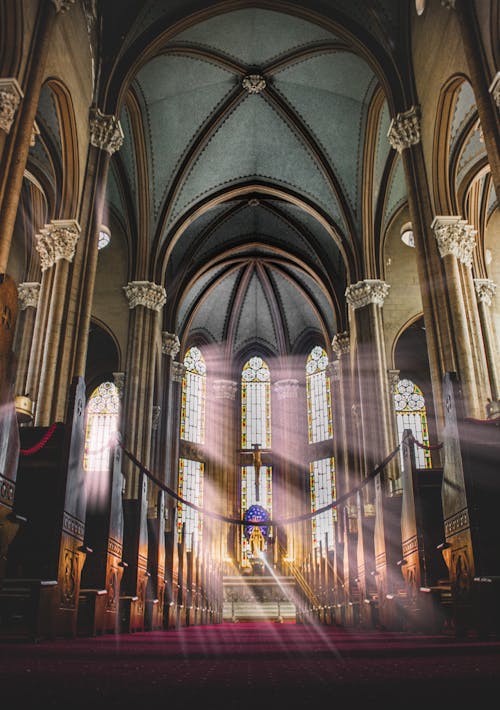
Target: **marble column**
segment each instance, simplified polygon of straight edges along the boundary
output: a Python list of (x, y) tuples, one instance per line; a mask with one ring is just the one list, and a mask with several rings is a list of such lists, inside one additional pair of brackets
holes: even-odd
[(35, 323), (36, 311), (38, 304), (40, 289), (40, 283), (36, 282), (26, 282), (18, 284), (18, 298), (19, 314), (16, 329), (16, 333), (14, 345), (14, 351), (17, 355), (16, 394), (29, 395), (31, 398), (31, 393), (27, 391), (26, 382), (31, 344), (32, 343)]
[(432, 205), (421, 141), (420, 112), (416, 105), (406, 111), (398, 114), (391, 120), (388, 134), (390, 146), (400, 154), (405, 174), (410, 214), (412, 225), (419, 281), (424, 317), (435, 412), (437, 421), (438, 437), (444, 425), (444, 417), (442, 391), (442, 380), (445, 372), (456, 370), (456, 364), (448, 303), (446, 297), (444, 272), (431, 225), (433, 217)]
[[(160, 336), (160, 312), (166, 301), (166, 292), (162, 286), (146, 281), (134, 281), (128, 283), (124, 288), (130, 311), (129, 332), (127, 355), (127, 380), (125, 390), (123, 428), (124, 444), (145, 467), (149, 467), (151, 456), (152, 418), (153, 404), (156, 344)], [(139, 479), (139, 471), (129, 462), (125, 467), (126, 483), (125, 498), (137, 498)]]
[(484, 345), (491, 390), (491, 397), (494, 402), (500, 400), (500, 387), (498, 363), (499, 356), (498, 351), (498, 346), (499, 338), (496, 332), (491, 315), (490, 309), (496, 289), (496, 283), (490, 279), (483, 279), (477, 278), (473, 280), (477, 297), (482, 336)]
[[(210, 457), (209, 465), (211, 469), (210, 484), (213, 488), (210, 499), (212, 509), (219, 513), (238, 520), (239, 481), (240, 477), (237, 456), (237, 431), (238, 419), (235, 407), (238, 383), (228, 379), (217, 379), (212, 382), (213, 399), (210, 403), (210, 416), (207, 422), (207, 443), (209, 443)], [(214, 549), (209, 552), (210, 556), (223, 562), (230, 558), (236, 563), (240, 527), (223, 522), (212, 520), (209, 524), (213, 532)], [(205, 501), (209, 501), (205, 495)]]
[(15, 79), (7, 79), (11, 83), (3, 86), (4, 90), (0, 110), (3, 120), (1, 127), (9, 136), (8, 144), (4, 148), (1, 167), (0, 192), (0, 276), (6, 273), (11, 244), (29, 149), (32, 144), (35, 121), (47, 59), (53, 35), (56, 19), (74, 4), (74, 0), (42, 0), (43, 10), (32, 41), (31, 58), (23, 92)]
[(472, 257), (475, 246), (476, 231), (459, 216), (436, 216), (431, 225), (434, 231), (437, 244), (443, 262), (446, 281), (446, 290), (450, 307), (451, 324), (453, 329), (457, 366), (456, 371), (463, 390), (466, 415), (479, 418), (484, 417), (487, 400), (491, 397), (488, 374), (480, 324), (479, 312), (472, 277)]

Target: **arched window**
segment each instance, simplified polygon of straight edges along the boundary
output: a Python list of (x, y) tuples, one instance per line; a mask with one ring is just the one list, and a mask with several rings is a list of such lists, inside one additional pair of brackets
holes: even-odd
[(333, 437), (330, 379), (327, 374), (328, 358), (324, 349), (319, 346), (315, 346), (308, 355), (306, 365), (306, 382), (308, 417), (308, 429), (309, 443), (324, 441)]
[(186, 369), (182, 386), (181, 419), (180, 435), (182, 439), (195, 443), (204, 443), (205, 425), (206, 370), (205, 360), (200, 350), (196, 347), (191, 347), (186, 354), (183, 363)]
[[(333, 438), (333, 425), (330, 378), (327, 371), (328, 365), (328, 357), (326, 351), (321, 346), (317, 345), (310, 352), (306, 361), (306, 384), (308, 427), (308, 438), (309, 444), (316, 444), (329, 441)], [(335, 473), (334, 458), (330, 456), (323, 456), (310, 462), (310, 489), (311, 511), (314, 512), (332, 503), (335, 496)], [(314, 548), (321, 548), (324, 554), (333, 548), (333, 524), (336, 513), (334, 509), (330, 509), (312, 518), (312, 539)]]
[[(260, 449), (271, 447), (271, 399), (270, 395), (271, 379), (268, 364), (261, 358), (256, 356), (249, 359), (243, 367), (241, 377), (241, 443), (243, 449), (253, 449), (257, 444)], [(258, 504), (266, 509), (272, 518), (272, 466), (258, 465), (259, 482), (257, 487), (255, 465), (241, 466), (241, 511), (243, 516), (250, 506)], [(248, 564), (248, 557), (250, 550), (249, 542), (242, 525), (242, 565)]]
[[(182, 384), (180, 439), (196, 444), (203, 444), (205, 440), (206, 369), (205, 359), (199, 348), (192, 346), (186, 353), (183, 363), (186, 369)], [(178, 493), (181, 498), (201, 507), (203, 499), (203, 485), (204, 463), (186, 458), (182, 456), (179, 461)], [(182, 530), (184, 524), (185, 544), (187, 550), (191, 550), (193, 545), (198, 545), (201, 541), (203, 518), (195, 509), (179, 501), (177, 508), (177, 520), (179, 539), (182, 540)]]
[[(404, 430), (410, 429), (415, 439), (420, 442), (428, 446), (429, 442), (425, 401), (420, 388), (408, 379), (402, 379), (396, 384), (394, 398), (397, 422), (398, 436), (399, 442), (401, 442)], [(417, 468), (427, 468), (432, 466), (430, 451), (422, 448), (415, 445), (415, 457)]]
[[(189, 459), (181, 458), (179, 461), (179, 474), (178, 491), (180, 496), (186, 500), (200, 507), (203, 505), (203, 486), (204, 462), (194, 461)], [(178, 526), (178, 539), (182, 540), (182, 528), (184, 523), (185, 546), (187, 550), (191, 550), (201, 543), (203, 518), (197, 510), (179, 501), (178, 506), (177, 524)]]
[(86, 474), (87, 503), (93, 505), (103, 502), (108, 490), (110, 462), (110, 453), (118, 427), (120, 404), (118, 390), (112, 382), (103, 382), (92, 392), (87, 405), (83, 467)]
[[(311, 511), (314, 512), (332, 503), (336, 496), (335, 488), (334, 467), (334, 457), (330, 457), (310, 462)], [(334, 537), (333, 523), (336, 516), (334, 507), (312, 517), (312, 525), (313, 547), (316, 548), (321, 547), (323, 554), (328, 550), (333, 549)]]

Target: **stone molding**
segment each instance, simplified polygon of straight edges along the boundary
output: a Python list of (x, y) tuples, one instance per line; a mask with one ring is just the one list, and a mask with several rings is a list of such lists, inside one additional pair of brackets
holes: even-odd
[(52, 220), (50, 223), (45, 225), (35, 237), (36, 243), (36, 248), (39, 253), (42, 273), (54, 265), (56, 261), (63, 259), (71, 263), (75, 255), (76, 245), (80, 236), (81, 229), (79, 223), (75, 220)]
[(51, 0), (54, 5), (57, 13), (63, 13), (70, 9), (74, 3), (76, 1), (74, 0)]
[(144, 281), (135, 281), (129, 283), (123, 287), (126, 296), (128, 300), (130, 309), (140, 306), (159, 312), (166, 301), (166, 290), (161, 286), (152, 282)]
[(347, 302), (355, 310), (363, 307), (367, 305), (372, 304), (382, 307), (390, 289), (390, 285), (381, 280), (373, 279), (367, 279), (356, 283), (347, 287), (345, 294)]
[(152, 420), (151, 418), (152, 425), (152, 429), (153, 431), (157, 431), (159, 423), (161, 411), (161, 406), (157, 404), (153, 404), (152, 409)]
[(485, 279), (477, 278), (473, 280), (477, 296), (478, 301), (487, 305), (487, 306), (491, 306), (493, 297), (495, 293), (497, 285), (494, 281), (490, 279)]
[(290, 378), (277, 381), (273, 384), (273, 389), (277, 396), (279, 400), (284, 400), (297, 399), (299, 390), (299, 382), (295, 379)]
[(39, 299), (40, 287), (40, 283), (36, 282), (24, 282), (19, 284), (18, 285), (18, 302), (20, 310), (26, 310), (28, 307), (37, 308)]
[(264, 90), (266, 86), (266, 82), (265, 78), (261, 75), (257, 74), (251, 74), (246, 76), (242, 80), (242, 87), (250, 94), (259, 94)]
[(232, 401), (235, 401), (238, 386), (237, 382), (229, 380), (220, 379), (213, 382), (213, 387), (214, 397), (217, 399), (224, 399)]
[(448, 255), (452, 255), (468, 267), (472, 267), (472, 257), (475, 244), (475, 237), (477, 233), (475, 229), (459, 216), (435, 216), (431, 225), (437, 241), (439, 251), (442, 258)]
[(500, 108), (500, 71), (498, 71), (495, 76), (489, 88), (489, 92), (490, 92), (494, 100), (497, 107)]
[(397, 114), (391, 121), (387, 135), (391, 147), (401, 153), (402, 150), (420, 142), (421, 136), (419, 109), (413, 106), (405, 112)]
[(90, 143), (95, 147), (106, 151), (111, 155), (121, 148), (124, 138), (123, 130), (119, 121), (114, 115), (108, 115), (104, 114), (97, 108), (92, 108), (90, 112)]
[(8, 134), (13, 124), (16, 112), (23, 97), (23, 92), (18, 82), (15, 78), (0, 78), (0, 128)]
[(186, 368), (183, 363), (173, 360), (171, 362), (171, 380), (178, 383), (182, 383), (184, 376), (186, 372)]
[(340, 357), (341, 355), (348, 354), (350, 350), (350, 335), (348, 331), (343, 331), (345, 332), (336, 333), (333, 338), (331, 343), (333, 351)]
[(162, 334), (162, 354), (169, 355), (172, 359), (176, 357), (180, 349), (180, 342), (178, 337), (176, 334), (163, 331)]

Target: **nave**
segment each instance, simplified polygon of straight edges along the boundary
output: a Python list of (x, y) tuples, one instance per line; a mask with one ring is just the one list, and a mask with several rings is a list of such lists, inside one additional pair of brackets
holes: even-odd
[(182, 628), (176, 631), (158, 631), (53, 641), (0, 643), (0, 678), (2, 683), (4, 707), (26, 707), (37, 701), (45, 708), (122, 708), (164, 706), (170, 709), (203, 707), (242, 710), (261, 707), (312, 708), (313, 704), (348, 702), (356, 708), (362, 702), (370, 702), (372, 707), (390, 707), (393, 701), (408, 707), (440, 707), (442, 702), (464, 708), (466, 703), (490, 702), (500, 680), (500, 641), (471, 638), (460, 641), (453, 637), (372, 630), (349, 630), (340, 627), (306, 624), (263, 622), (246, 622)]

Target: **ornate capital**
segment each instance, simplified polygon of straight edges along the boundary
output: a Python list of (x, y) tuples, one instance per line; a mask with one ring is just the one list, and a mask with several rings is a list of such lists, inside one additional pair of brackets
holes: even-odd
[(236, 396), (237, 390), (237, 382), (229, 380), (220, 379), (213, 382), (213, 389), (214, 395), (216, 399), (224, 399), (234, 401)]
[(182, 383), (182, 381), (186, 371), (186, 368), (183, 363), (173, 360), (171, 362), (171, 379), (175, 382)]
[(75, 0), (51, 0), (54, 5), (57, 13), (63, 13), (70, 9), (73, 4), (74, 4)]
[(284, 400), (297, 399), (299, 390), (299, 384), (298, 380), (294, 379), (285, 379), (274, 382), (273, 389), (277, 396), (279, 400)]
[(331, 343), (333, 351), (340, 357), (341, 355), (348, 354), (350, 349), (350, 336), (348, 330), (340, 333), (335, 334), (333, 338)]
[(154, 404), (152, 408), (152, 429), (153, 431), (157, 431), (160, 418), (161, 410), (161, 409), (160, 405)]
[(40, 288), (40, 283), (36, 282), (26, 282), (18, 284), (18, 302), (20, 310), (26, 310), (28, 307), (37, 308), (38, 304)]
[(18, 107), (20, 102), (23, 97), (23, 93), (19, 84), (15, 78), (0, 78), (0, 128), (9, 133)]
[(387, 135), (392, 148), (401, 153), (403, 149), (420, 142), (420, 113), (418, 108), (412, 106), (407, 112), (397, 114), (391, 121)]
[(119, 120), (113, 115), (105, 115), (97, 108), (91, 108), (90, 115), (90, 141), (92, 145), (102, 150), (106, 150), (110, 155), (120, 149), (123, 143), (124, 135)]
[(162, 334), (162, 353), (168, 355), (173, 359), (175, 358), (178, 353), (180, 349), (180, 342), (178, 337), (176, 334), (163, 331)]
[(41, 269), (44, 271), (53, 266), (56, 261), (63, 259), (71, 263), (74, 257), (77, 242), (79, 238), (81, 229), (79, 223), (75, 220), (53, 220), (44, 226), (36, 237), (36, 248), (40, 256)]
[(498, 71), (495, 76), (492, 83), (489, 88), (489, 92), (490, 92), (495, 102), (497, 107), (500, 108), (500, 71)]
[(142, 281), (129, 282), (124, 288), (123, 286), (127, 298), (129, 302), (129, 308), (132, 309), (138, 306), (142, 306), (155, 311), (160, 311), (166, 301), (166, 292), (163, 287), (152, 282)]
[(245, 90), (250, 94), (256, 94), (260, 93), (264, 90), (266, 86), (266, 82), (265, 78), (261, 75), (257, 74), (251, 74), (246, 76), (242, 80), (242, 85)]
[(490, 279), (483, 279), (477, 278), (473, 280), (477, 296), (478, 301), (487, 305), (487, 306), (491, 306), (493, 297), (495, 293), (496, 289), (496, 283)]
[(369, 279), (355, 283), (347, 288), (345, 294), (347, 302), (351, 305), (354, 310), (361, 308), (367, 305), (372, 304), (382, 307), (390, 289), (390, 285), (383, 281), (374, 279)]
[(434, 231), (441, 257), (452, 255), (469, 267), (472, 265), (472, 256), (475, 245), (475, 238), (477, 231), (470, 225), (458, 216), (436, 216), (433, 220), (431, 227)]
[(113, 382), (118, 392), (120, 400), (123, 399), (124, 386), (125, 382), (125, 372), (113, 372)]

